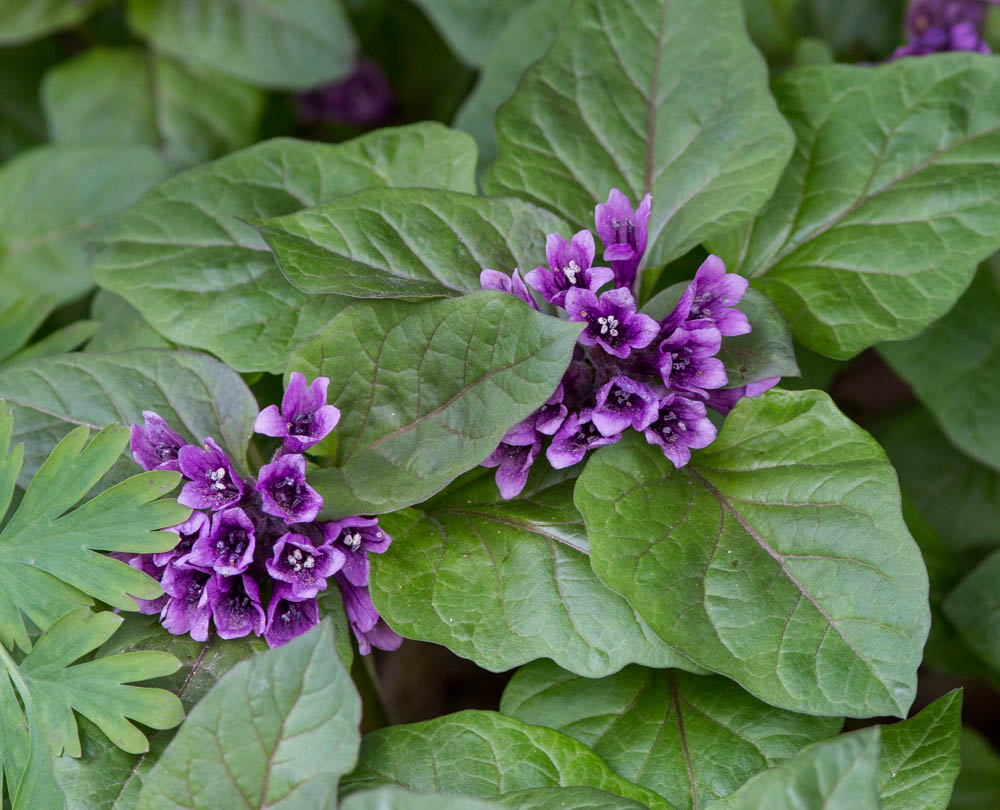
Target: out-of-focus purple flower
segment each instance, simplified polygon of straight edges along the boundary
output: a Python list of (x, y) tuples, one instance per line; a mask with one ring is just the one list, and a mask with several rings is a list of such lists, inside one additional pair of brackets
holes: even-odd
[(145, 470), (179, 470), (178, 456), (180, 449), (188, 444), (182, 437), (169, 428), (165, 420), (153, 411), (141, 411), (145, 421), (143, 426), (133, 423), (130, 428), (130, 449), (136, 463)]
[(602, 435), (592, 420), (594, 410), (586, 409), (578, 414), (569, 414), (559, 431), (555, 435), (546, 452), (546, 457), (553, 468), (560, 469), (571, 466), (581, 461), (587, 452), (592, 449), (617, 442), (621, 437), (621, 433), (608, 436)]
[(305, 376), (298, 372), (292, 372), (288, 386), (283, 396), (280, 411), (276, 405), (269, 405), (259, 413), (255, 425), (255, 432), (268, 436), (282, 438), (284, 451), (291, 453), (300, 453), (316, 444), (328, 435), (338, 424), (341, 412), (334, 406), (326, 404), (329, 379), (325, 377), (318, 377), (307, 387)]
[(605, 247), (604, 259), (611, 262), (615, 272), (616, 286), (632, 290), (647, 243), (648, 223), (651, 213), (652, 197), (647, 193), (637, 208), (633, 209), (627, 197), (619, 189), (612, 189), (606, 203), (598, 204), (595, 209), (595, 221), (596, 229)]
[(231, 461), (223, 450), (210, 438), (205, 438), (205, 449), (190, 445), (181, 448), (178, 457), (181, 472), (189, 479), (184, 485), (177, 501), (183, 505), (198, 509), (209, 509), (215, 512), (228, 507), (239, 501), (243, 494), (244, 488), (242, 480), (234, 471)]
[(193, 511), (190, 518), (182, 523), (164, 530), (178, 534), (179, 539), (174, 548), (169, 551), (152, 554), (152, 560), (155, 565), (162, 567), (167, 565), (172, 561), (187, 554), (198, 539), (208, 534), (211, 527), (211, 520), (206, 513), (199, 511)]
[(262, 634), (266, 618), (260, 600), (258, 583), (248, 574), (226, 577), (214, 574), (209, 581), (205, 589), (205, 597), (212, 610), (212, 617), (219, 637), (225, 639), (243, 637), (252, 632), (258, 635)]
[(189, 633), (195, 641), (207, 641), (211, 609), (206, 593), (206, 586), (211, 578), (210, 574), (194, 568), (168, 565), (164, 571), (161, 585), (170, 598), (161, 615), (161, 624), (169, 632), (176, 635)]
[(223, 576), (232, 576), (245, 572), (253, 560), (256, 546), (255, 526), (242, 508), (234, 507), (215, 513), (210, 532), (194, 542), (190, 552), (176, 561), (179, 566), (188, 565), (208, 570), (213, 570)]
[(282, 455), (271, 463), (261, 467), (256, 487), (261, 494), (263, 512), (282, 518), (287, 524), (312, 522), (321, 510), (323, 501), (321, 496), (307, 484), (305, 474), (306, 462), (304, 456), (298, 454)]
[(481, 465), (489, 468), (496, 467), (495, 480), (502, 498), (508, 500), (519, 494), (524, 488), (532, 465), (541, 449), (541, 441), (536, 438), (531, 444), (517, 445), (501, 443)]
[(274, 580), (286, 583), (291, 587), (291, 598), (299, 601), (316, 596), (318, 592), (327, 588), (327, 579), (343, 567), (347, 558), (342, 551), (327, 544), (316, 547), (303, 535), (288, 532), (275, 543), (272, 557), (266, 561), (266, 569)]
[[(130, 566), (147, 574), (159, 582), (162, 578), (164, 567), (156, 564), (150, 555), (137, 555), (127, 561)], [(148, 615), (160, 613), (171, 597), (165, 593), (152, 600), (147, 600), (133, 597), (138, 605), (140, 613)]]
[(595, 253), (593, 234), (587, 229), (576, 233), (569, 242), (557, 234), (549, 234), (547, 238), (547, 257), (549, 269), (538, 267), (526, 274), (525, 281), (540, 292), (545, 300), (556, 306), (564, 306), (567, 291), (572, 287), (578, 287), (595, 292), (615, 277), (612, 268), (592, 266)]
[(940, 52), (967, 51), (989, 54), (990, 50), (982, 35), (982, 30), (986, 17), (986, 3), (998, 4), (996, 0), (911, 0), (906, 18), (908, 41), (886, 60), (891, 61), (907, 56), (917, 56)]
[(593, 424), (603, 436), (619, 435), (628, 427), (638, 430), (644, 430), (658, 415), (658, 397), (649, 387), (626, 376), (619, 375), (612, 378), (598, 391), (592, 417)]
[(644, 431), (648, 443), (660, 445), (666, 457), (678, 468), (687, 465), (691, 456), (691, 450), (706, 447), (715, 439), (717, 431), (706, 415), (706, 407), (703, 401), (693, 400), (676, 393), (670, 393), (659, 402), (659, 416)]
[(723, 337), (729, 337), (749, 333), (751, 328), (746, 315), (734, 307), (743, 297), (748, 286), (748, 281), (738, 274), (726, 272), (725, 264), (718, 256), (710, 255), (699, 268), (692, 283), (693, 295), (689, 316), (689, 328), (716, 327)]
[(764, 379), (747, 384), (749, 385), (733, 388), (716, 390), (708, 392), (706, 404), (714, 410), (727, 416), (739, 400), (745, 397), (752, 398), (758, 396), (777, 385), (781, 381), (779, 377)]
[(718, 329), (710, 327), (692, 329), (678, 328), (670, 336), (660, 343), (660, 372), (665, 385), (676, 390), (704, 395), (706, 390), (720, 388), (729, 381), (723, 362), (716, 357), (721, 347), (722, 336)]
[(360, 59), (350, 74), (338, 81), (298, 94), (299, 119), (304, 123), (322, 122), (351, 124), (364, 127), (374, 126), (385, 120), (392, 111), (394, 104), (393, 92), (383, 71), (376, 63), (367, 59)]
[(480, 275), (480, 283), (483, 290), (499, 290), (512, 295), (526, 302), (533, 308), (539, 310), (538, 305), (522, 279), (516, 268), (510, 276), (495, 270), (483, 269)]
[(619, 358), (627, 358), (632, 350), (648, 346), (659, 332), (660, 326), (652, 317), (636, 312), (635, 301), (631, 293), (623, 287), (602, 293), (599, 300), (591, 290), (571, 288), (566, 295), (566, 308), (572, 321), (584, 322), (588, 326), (580, 335), (579, 342), (587, 346), (600, 345), (605, 351)]
[(339, 572), (335, 576), (343, 594), (346, 614), (357, 640), (361, 654), (368, 654), (373, 646), (385, 650), (395, 650), (401, 645), (402, 638), (388, 627), (382, 619), (372, 602), (368, 588), (354, 585)]
[(319, 619), (319, 607), (315, 597), (302, 600), (295, 600), (290, 585), (281, 584), (274, 587), (268, 607), (264, 637), (270, 647), (280, 646), (307, 631), (317, 624)]
[(340, 520), (323, 524), (321, 528), (327, 542), (333, 544), (334, 548), (342, 550), (345, 556), (345, 563), (340, 570), (342, 576), (356, 586), (368, 585), (370, 568), (368, 554), (373, 553), (380, 554), (385, 552), (392, 543), (392, 538), (382, 529), (377, 518), (349, 517)]

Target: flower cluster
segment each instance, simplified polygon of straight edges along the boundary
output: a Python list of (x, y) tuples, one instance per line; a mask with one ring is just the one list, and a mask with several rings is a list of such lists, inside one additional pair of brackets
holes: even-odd
[(301, 93), (297, 97), (297, 103), (299, 120), (304, 123), (331, 123), (352, 125), (360, 127), (374, 127), (385, 121), (392, 112), (395, 102), (393, 92), (383, 71), (375, 62), (363, 58), (358, 61), (350, 73), (338, 81)]
[(901, 47), (890, 57), (890, 61), (907, 56), (925, 55), (938, 52), (969, 51), (990, 54), (990, 50), (982, 35), (988, 4), (1000, 4), (1000, 0), (911, 0), (906, 18), (907, 44)]
[(270, 463), (261, 466), (257, 478), (241, 478), (226, 453), (209, 437), (203, 447), (190, 445), (153, 411), (143, 411), (144, 425), (132, 424), (130, 447), (135, 461), (145, 469), (177, 470), (186, 478), (177, 502), (194, 510), (187, 521), (168, 530), (178, 534), (178, 544), (169, 552), (132, 556), (125, 561), (159, 580), (165, 594), (154, 600), (138, 600), (142, 613), (159, 613), (161, 623), (171, 634), (189, 633), (195, 640), (206, 641), (211, 621), (220, 639), (262, 634), (271, 647), (281, 645), (315, 625), (319, 619), (318, 595), (333, 578), (341, 590), (348, 618), (363, 654), (373, 647), (396, 649), (402, 640), (380, 617), (369, 596), (369, 553), (383, 553), (392, 541), (374, 518), (352, 517), (333, 522), (315, 522), (322, 508), (322, 497), (307, 484), (304, 451), (323, 439), (339, 423), (340, 411), (325, 402), (329, 380), (320, 376), (308, 387), (304, 375), (293, 373), (280, 408), (272, 404), (259, 413), (254, 430), (283, 441)]
[(483, 270), (480, 281), (483, 289), (501, 289), (539, 309), (528, 284), (553, 306), (566, 311), (570, 320), (586, 324), (566, 374), (546, 404), (508, 432), (483, 465), (497, 468), (496, 481), (502, 497), (511, 499), (523, 489), (530, 469), (548, 439), (545, 457), (554, 468), (568, 467), (581, 461), (589, 450), (617, 442), (628, 427), (643, 433), (648, 443), (659, 445), (673, 464), (680, 468), (690, 460), (691, 450), (708, 446), (717, 434), (707, 415), (708, 406), (726, 414), (742, 396), (756, 396), (777, 383), (776, 377), (738, 388), (724, 388), (729, 381), (723, 363), (717, 356), (724, 338), (748, 333), (751, 329), (745, 315), (735, 307), (746, 291), (748, 281), (736, 274), (728, 274), (721, 258), (709, 256), (670, 313), (660, 321), (637, 311), (633, 290), (645, 250), (652, 200), (648, 193), (635, 210), (622, 192), (613, 188), (606, 203), (596, 205), (595, 228), (604, 245), (604, 258), (612, 267), (594, 266), (596, 240), (588, 229), (577, 233), (568, 241), (556, 233), (547, 238), (548, 268), (538, 267), (521, 278), (518, 269), (509, 277), (494, 270)]

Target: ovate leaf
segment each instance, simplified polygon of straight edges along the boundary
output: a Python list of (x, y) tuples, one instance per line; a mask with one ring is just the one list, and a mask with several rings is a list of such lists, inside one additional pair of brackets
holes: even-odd
[(339, 777), (356, 764), (361, 702), (335, 649), (331, 622), (325, 621), (311, 631), (274, 650), (259, 654), (233, 668), (197, 705), (145, 781), (138, 804), (139, 810), (165, 810), (169, 808), (271, 807), (286, 810), (334, 805)]
[(497, 118), (498, 161), (483, 182), (488, 193), (521, 196), (555, 211), (578, 228), (592, 227), (595, 202), (604, 202), (611, 187), (618, 187), (636, 203), (644, 193), (652, 191), (654, 202), (645, 263), (655, 266), (676, 258), (707, 238), (748, 220), (769, 198), (789, 156), (793, 140), (769, 93), (765, 64), (746, 36), (739, 0), (706, 3), (701, 0), (584, 0), (572, 5), (550, 51), (524, 75), (514, 96), (500, 109)]
[(344, 780), (344, 792), (349, 793), (386, 784), (394, 784), (424, 792), (457, 793), (483, 798), (493, 798), (501, 794), (533, 788), (561, 786), (591, 787), (641, 802), (652, 810), (666, 810), (672, 806), (659, 796), (618, 776), (595, 754), (579, 742), (550, 729), (529, 725), (493, 712), (465, 711), (425, 722), (385, 728), (367, 735), (363, 741), (357, 769)]
[(753, 223), (709, 244), (733, 270), (751, 278), (783, 311), (797, 339), (813, 350), (844, 359), (879, 341), (911, 337), (948, 310), (971, 280), (975, 266), (1000, 246), (1000, 235), (992, 225), (1000, 214), (1000, 72), (994, 59), (968, 54), (953, 54), (924, 59), (904, 59), (881, 67), (836, 65), (801, 68), (780, 79), (774, 87), (778, 103), (795, 130), (798, 146), (772, 199)]
[(517, 267), (526, 269), (538, 264), (545, 253), (546, 233), (568, 231), (564, 222), (523, 200), (485, 198), (441, 190), (407, 189), (372, 189), (288, 216), (259, 223), (258, 228), (274, 252), (287, 279), (306, 293), (334, 293), (362, 298), (435, 297), (480, 289), (480, 272), (485, 267), (509, 272)]
[(1000, 672), (1000, 590), (997, 586), (1000, 581), (1000, 551), (996, 551), (979, 564), (951, 593), (944, 602), (945, 612), (964, 640), (981, 659)]
[(917, 669), (929, 626), (928, 585), (923, 560), (903, 521), (897, 479), (881, 448), (867, 434), (843, 416), (824, 393), (772, 391), (760, 398), (742, 400), (728, 417), (715, 443), (695, 455), (690, 465), (677, 471), (658, 448), (633, 437), (596, 453), (578, 480), (575, 498), (587, 524), (593, 568), (605, 583), (622, 593), (665, 641), (699, 664), (732, 678), (767, 703), (812, 715), (904, 716), (914, 697)]
[(432, 123), (383, 130), (337, 145), (282, 139), (269, 141), (170, 179), (110, 225), (103, 235), (105, 249), (93, 260), (97, 283), (125, 298), (166, 338), (184, 345), (209, 350), (238, 370), (282, 372), (290, 351), (332, 318), (347, 302), (339, 296), (307, 296), (286, 281), (262, 237), (242, 220), (285, 215), (371, 186), (416, 186), (474, 192), (475, 145), (469, 137)]
[(76, 25), (96, 10), (104, 0), (31, 0), (27, 3), (22, 0), (0, 0), (0, 44), (16, 43), (39, 37), (51, 31)]
[(751, 777), (791, 757), (806, 745), (838, 733), (842, 721), (838, 718), (815, 718), (776, 709), (757, 700), (726, 678), (629, 666), (617, 674), (597, 681), (576, 677), (549, 662), (540, 661), (519, 670), (504, 692), (500, 711), (523, 721), (553, 728), (581, 741), (606, 761), (619, 775), (646, 787), (670, 800), (680, 810), (705, 807), (742, 786)]
[(298, 349), (289, 361), (289, 370), (330, 377), (329, 400), (342, 410), (336, 465), (316, 472), (309, 481), (324, 496), (324, 515), (328, 518), (393, 511), (422, 501), (489, 456), (507, 430), (544, 403), (555, 389), (569, 363), (581, 326), (535, 312), (515, 297), (499, 291), (483, 291), (458, 298), (420, 304), (385, 301), (357, 303), (337, 316), (328, 327)]

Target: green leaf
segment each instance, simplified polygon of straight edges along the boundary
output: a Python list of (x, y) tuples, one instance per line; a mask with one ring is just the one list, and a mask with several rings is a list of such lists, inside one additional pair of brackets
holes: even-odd
[[(71, 510), (91, 489), (121, 453), (129, 440), (127, 427), (106, 427), (87, 445), (89, 430), (81, 426), (64, 437), (35, 475), (15, 512), (0, 532), (0, 643), (9, 648), (14, 644), (27, 651), (30, 647), (24, 616), (42, 631), (77, 606), (92, 604), (90, 596), (121, 610), (138, 610), (130, 595), (151, 600), (163, 592), (150, 576), (96, 551), (147, 553), (168, 550), (176, 544), (176, 535), (154, 531), (182, 522), (191, 511), (172, 500), (155, 500), (174, 488), (181, 478), (177, 472), (157, 471), (136, 475)], [(6, 513), (22, 459), (22, 445), (10, 446), (14, 418), (0, 409), (0, 518)]]
[(94, 274), (99, 284), (125, 298), (165, 337), (177, 343), (211, 351), (237, 370), (283, 372), (290, 351), (333, 318), (348, 303), (340, 296), (307, 296), (286, 281), (262, 237), (242, 220), (288, 214), (370, 186), (416, 186), (474, 192), (475, 147), (469, 136), (429, 123), (379, 131), (342, 144), (332, 145), (284, 139), (272, 140), (170, 179), (110, 225), (103, 235), (105, 249), (94, 259)]
[(977, 566), (951, 593), (944, 602), (945, 613), (957, 629), (963, 639), (981, 659), (1000, 673), (1000, 590), (996, 587), (1000, 579), (1000, 549)]
[(495, 809), (499, 806), (491, 802), (480, 801), (467, 796), (451, 796), (436, 794), (420, 794), (397, 787), (385, 787), (353, 794), (339, 805), (340, 810), (486, 810)]
[(346, 794), (386, 784), (394, 784), (420, 791), (465, 794), (481, 798), (493, 798), (503, 793), (542, 787), (570, 786), (591, 787), (641, 802), (652, 810), (669, 810), (672, 806), (659, 796), (616, 775), (597, 755), (575, 740), (550, 729), (529, 725), (493, 712), (465, 711), (420, 723), (384, 728), (364, 736), (357, 770), (345, 778), (343, 789)]
[[(97, 429), (113, 423), (142, 423), (142, 410), (154, 410), (191, 443), (201, 444), (205, 437), (212, 437), (223, 446), (242, 469), (247, 469), (246, 449), (258, 411), (257, 404), (240, 376), (209, 356), (188, 352), (160, 350), (134, 350), (108, 354), (75, 354), (46, 358), (0, 372), (0, 392), (17, 419), (17, 438), (25, 443), (25, 466), (18, 483), (24, 487), (55, 444), (79, 424)], [(132, 474), (138, 469), (128, 455), (113, 468), (104, 485)]]
[(42, 88), (42, 100), (53, 141), (64, 143), (99, 141), (149, 146), (160, 151), (167, 163), (176, 168), (198, 164), (253, 143), (264, 104), (264, 94), (237, 81), (179, 62), (168, 56), (149, 54), (137, 49), (97, 47), (56, 67), (46, 75)]
[(371, 598), (392, 627), (405, 636), (438, 643), (492, 671), (504, 671), (541, 657), (550, 657), (566, 668), (589, 677), (603, 677), (634, 661), (656, 666), (694, 667), (691, 663), (664, 644), (622, 598), (598, 581), (587, 559), (587, 541), (582, 518), (572, 504), (572, 482), (559, 483), (506, 503), (500, 497), (491, 474), (487, 474), (416, 509), (382, 516), (381, 524), (394, 540), (394, 546), (372, 563)]
[(283, 274), (299, 289), (308, 293), (334, 293), (362, 298), (435, 297), (481, 289), (480, 274), (485, 267), (505, 271), (536, 265), (545, 254), (546, 233), (567, 230), (566, 223), (522, 200), (484, 198), (442, 190), (408, 189), (370, 189), (308, 210), (256, 224), (279, 261)]
[(93, 233), (95, 225), (134, 202), (149, 188), (166, 176), (166, 167), (158, 156), (147, 148), (100, 144), (75, 144), (39, 147), (21, 154), (0, 168), (0, 301), (26, 294), (52, 294), (63, 303), (88, 291), (92, 284), (84, 244)]
[(572, 6), (550, 51), (525, 73), (514, 96), (500, 110), (497, 119), (499, 159), (483, 181), (488, 193), (521, 196), (555, 211), (579, 228), (592, 227), (595, 202), (604, 202), (611, 187), (620, 188), (635, 204), (644, 193), (652, 192), (654, 202), (645, 261), (648, 267), (664, 264), (708, 238), (748, 220), (770, 197), (791, 151), (792, 137), (768, 93), (765, 63), (746, 37), (739, 0), (633, 0), (584, 0)]
[(43, 71), (53, 62), (62, 56), (60, 49), (51, 42), (46, 41), (20, 47), (0, 49), (0, 163), (5, 162), (22, 150), (46, 141), (46, 127), (38, 98), (39, 86)]
[(606, 791), (583, 787), (548, 787), (518, 791), (502, 794), (495, 799), (497, 804), (517, 810), (643, 810), (647, 806), (634, 800), (611, 794)]
[(879, 753), (879, 727), (873, 727), (814, 744), (786, 762), (753, 778), (738, 791), (712, 805), (713, 810), (800, 810), (804, 808), (821, 808), (825, 810), (879, 810), (880, 806), (876, 783)]
[(62, 328), (52, 332), (42, 339), (23, 349), (7, 360), (0, 363), (0, 370), (18, 364), (73, 351), (94, 335), (101, 325), (96, 322), (88, 320), (77, 320)]
[(429, 17), (458, 56), (469, 65), (477, 67), (483, 63), (485, 55), (489, 53), (494, 42), (498, 37), (497, 31), (511, 17), (533, 2), (533, 0), (494, 0), (488, 3), (469, 2), (469, 0), (414, 0), (415, 4)]
[(52, 31), (74, 26), (84, 20), (106, 0), (29, 0), (0, 0), (0, 44), (16, 43), (37, 38)]
[[(911, 337), (949, 310), (971, 279), (976, 265), (1000, 246), (1000, 236), (992, 226), (1000, 215), (1000, 106), (993, 103), (1000, 80), (1000, 66), (991, 59), (969, 54), (947, 54), (925, 59), (907, 59), (878, 67), (837, 65), (799, 68), (776, 82), (774, 94), (796, 133), (798, 146), (770, 203), (753, 223), (709, 244), (734, 272), (747, 276), (776, 302), (789, 321), (796, 338), (810, 348), (836, 358), (848, 358), (876, 342)], [(968, 114), (955, 117), (958, 107)]]
[(484, 291), (457, 298), (419, 304), (390, 301), (363, 302), (346, 309), (291, 356), (288, 368), (312, 378), (321, 375), (330, 378), (329, 400), (342, 410), (336, 466), (320, 469), (309, 480), (324, 498), (324, 519), (392, 511), (427, 499), (465, 471), (479, 464), (493, 451), (507, 430), (541, 406), (553, 392), (569, 363), (581, 326), (533, 311), (517, 298), (499, 291)]
[(32, 335), (53, 311), (57, 302), (56, 296), (46, 295), (23, 295), (4, 302), (0, 311), (0, 363), (4, 362), (26, 344)]
[(790, 59), (799, 33), (796, 29), (794, 11), (800, 0), (743, 0), (742, 4), (744, 9), (748, 33), (756, 46), (768, 58), (781, 61)]
[(772, 391), (759, 398), (742, 400), (727, 419), (716, 441), (677, 471), (658, 448), (632, 436), (595, 454), (578, 480), (575, 498), (587, 525), (593, 567), (601, 580), (624, 595), (662, 639), (701, 665), (732, 678), (757, 697), (776, 706), (810, 714), (859, 716), (905, 715), (916, 690), (916, 671), (929, 627), (928, 584), (923, 561), (903, 522), (896, 476), (884, 453), (869, 435), (845, 418), (824, 393)]
[(882, 750), (879, 766), (879, 788), (882, 801), (882, 810), (946, 810), (960, 766), (959, 746), (961, 727), (962, 691), (958, 688), (937, 700), (915, 716), (903, 722), (882, 727)]
[(963, 727), (961, 739), (961, 771), (956, 782), (949, 810), (981, 810), (992, 807), (1000, 806), (1000, 757), (992, 748), (987, 740), (970, 727)]
[(138, 810), (166, 810), (170, 808), (270, 807), (291, 809), (332, 806), (336, 801), (338, 778), (356, 764), (361, 705), (347, 672), (336, 653), (331, 622), (325, 619), (318, 627), (278, 648), (255, 656), (231, 669), (196, 706), (146, 779), (139, 799)]
[(144, 348), (169, 348), (169, 343), (156, 332), (135, 308), (122, 298), (106, 290), (99, 289), (92, 300), (90, 317), (101, 324), (99, 330), (87, 344), (85, 350), (89, 352), (116, 352)]
[(758, 701), (726, 678), (629, 666), (617, 674), (598, 681), (577, 677), (544, 660), (518, 670), (504, 692), (500, 711), (523, 721), (556, 729), (587, 745), (621, 776), (650, 789), (671, 801), (680, 810), (703, 807), (736, 790), (754, 775), (789, 758), (806, 745), (838, 733), (843, 722), (838, 718), (815, 718), (779, 710)]
[(883, 59), (900, 43), (900, 23), (905, 11), (905, 0), (803, 0), (797, 7), (797, 22), (802, 32), (826, 39), (842, 61), (857, 61)]

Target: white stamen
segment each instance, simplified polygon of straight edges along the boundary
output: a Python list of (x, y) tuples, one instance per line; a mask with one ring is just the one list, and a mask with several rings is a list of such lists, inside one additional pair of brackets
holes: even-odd
[(301, 566), (308, 570), (313, 568), (315, 563), (314, 559), (311, 555), (306, 557)]
[(563, 268), (563, 272), (570, 284), (576, 284), (576, 275), (581, 272), (581, 269), (576, 262), (571, 260), (567, 267)]
[(293, 554), (296, 560), (301, 560), (303, 556), (302, 552), (300, 549), (296, 548), (293, 552)]
[(617, 327), (619, 326), (619, 321), (613, 316), (610, 315), (606, 317), (599, 317), (598, 322), (601, 326), (601, 334), (609, 334), (613, 337), (617, 337), (618, 333)]
[(289, 565), (293, 566), (296, 564), (296, 560), (294, 556), (292, 554), (288, 554), (286, 558)]

